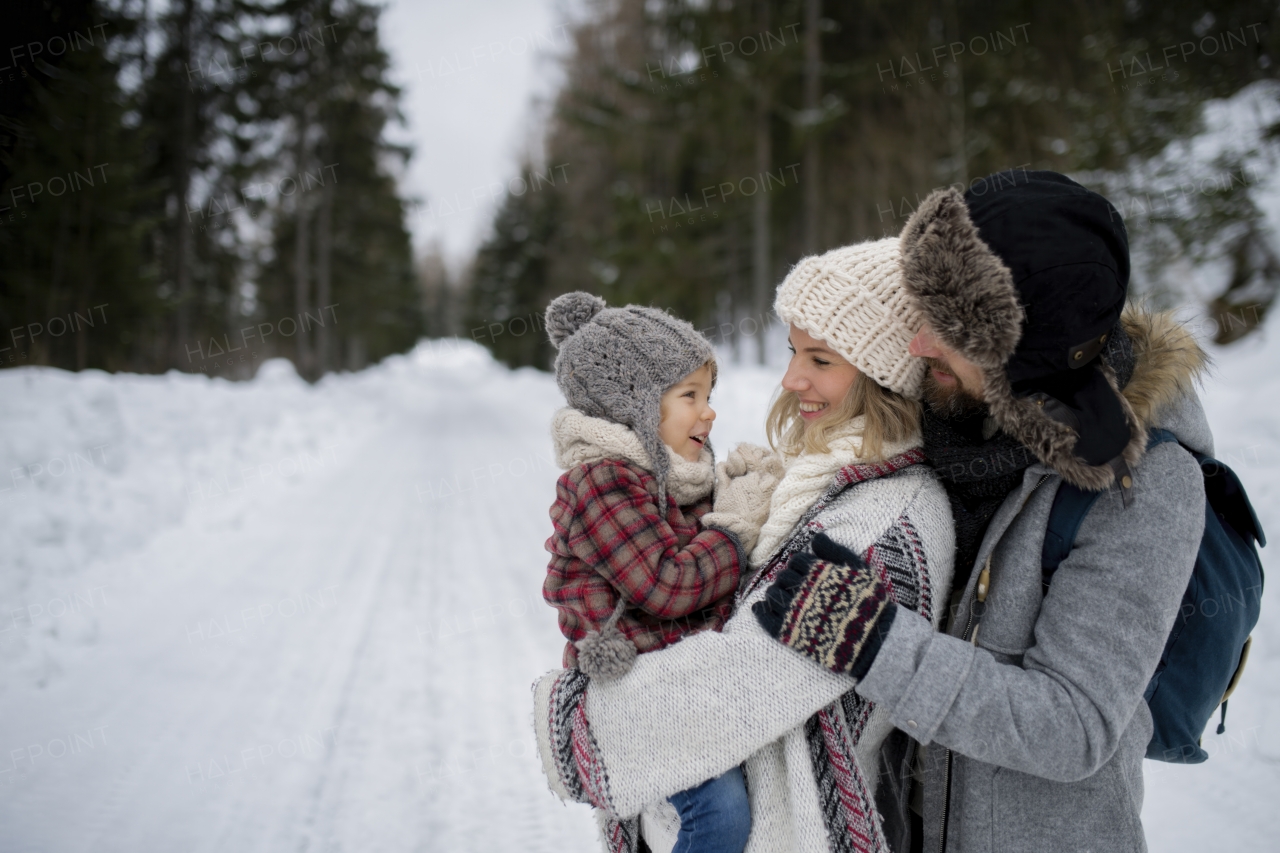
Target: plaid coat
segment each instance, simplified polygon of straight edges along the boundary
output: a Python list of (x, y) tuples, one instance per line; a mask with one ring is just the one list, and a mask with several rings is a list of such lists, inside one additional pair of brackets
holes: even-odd
[(552, 555), (543, 588), (544, 599), (558, 609), (560, 627), (567, 640), (562, 663), (567, 669), (577, 666), (574, 642), (606, 623), (621, 596), (628, 602), (617, 626), (641, 653), (666, 647), (690, 632), (721, 628), (732, 611), (732, 600), (740, 578), (742, 559), (735, 539), (722, 531), (702, 528), (700, 518), (712, 508), (710, 496), (682, 508), (670, 494), (661, 513), (657, 505), (658, 483), (653, 475), (633, 462), (620, 459), (606, 459), (574, 466), (558, 479), (556, 500), (549, 512), (555, 529), (545, 546)]

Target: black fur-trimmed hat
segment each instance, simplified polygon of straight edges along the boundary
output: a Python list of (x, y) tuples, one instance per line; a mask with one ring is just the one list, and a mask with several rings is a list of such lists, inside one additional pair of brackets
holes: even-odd
[(901, 233), (905, 287), (940, 340), (980, 367), (985, 379), (984, 397), (995, 423), (1068, 481), (1085, 489), (1099, 490), (1124, 477), (1145, 451), (1145, 432), (1119, 387), (1115, 372), (1100, 355), (1117, 329), (1127, 294), (1129, 263), (1128, 237), (1120, 215), (1106, 199), (1056, 172), (1016, 170), (992, 175), (975, 183), (962, 197), (954, 188), (935, 191), (922, 203)]

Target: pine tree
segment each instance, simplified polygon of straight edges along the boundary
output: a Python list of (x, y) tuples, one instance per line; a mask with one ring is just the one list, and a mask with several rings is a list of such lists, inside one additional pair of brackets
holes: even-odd
[(238, 249), (237, 211), (242, 205), (236, 162), (235, 124), (225, 120), (247, 73), (238, 50), (235, 0), (175, 0), (154, 23), (154, 29), (163, 37), (159, 51), (150, 61), (139, 95), (141, 121), (148, 152), (144, 177), (162, 189), (153, 215), (164, 221), (152, 234), (149, 260), (159, 279), (157, 291), (167, 311), (164, 325), (148, 329), (154, 363), (190, 371), (227, 372), (220, 342), (237, 325), (239, 284), (244, 257)]
[[(543, 330), (542, 312), (550, 299), (564, 288), (555, 286), (549, 273), (548, 250), (558, 236), (561, 183), (559, 188), (549, 183), (558, 177), (551, 168), (543, 172), (525, 165), (519, 182), (505, 196), (494, 221), (494, 233), (478, 250), (472, 274), (468, 308), (465, 318), (465, 335), (491, 348), (497, 358), (512, 366), (535, 365), (545, 369), (551, 366), (555, 355)], [(568, 179), (566, 168), (560, 179)]]
[[(49, 55), (19, 65), (24, 84), (5, 123), (9, 132), (2, 157), (7, 177), (0, 186), (0, 320), (6, 339), (0, 342), (0, 365), (42, 364), (77, 369), (89, 367), (121, 369), (135, 364), (143, 348), (141, 339), (159, 311), (141, 254), (146, 231), (153, 223), (147, 208), (153, 195), (135, 165), (143, 159), (140, 134), (125, 122), (131, 100), (117, 82), (121, 62), (131, 61), (129, 48), (136, 24), (125, 16), (106, 16), (89, 3), (59, 5), (22, 47)], [(108, 51), (107, 38), (116, 39), (117, 51)]]
[(352, 369), (410, 347), (424, 329), (408, 234), (404, 224), (405, 207), (385, 162), (409, 157), (408, 150), (387, 143), (383, 132), (390, 122), (399, 120), (397, 88), (388, 81), (389, 58), (378, 41), (378, 7), (363, 2), (334, 3), (329, 0), (287, 0), (269, 8), (272, 14), (288, 16), (296, 33), (309, 33), (308, 50), (270, 67), (263, 110), (288, 128), (277, 159), (288, 164), (299, 189), (274, 209), (271, 249), (263, 265), (259, 283), (267, 313), (298, 318), (291, 354), (303, 375), (314, 377), (337, 366)]
[[(989, 173), (1016, 168), (1065, 171), (1124, 202), (1123, 179), (1197, 131), (1204, 102), (1276, 74), (1280, 32), (1270, 32), (1271, 6), (1257, 0), (1231, 0), (1208, 12), (1192, 2), (1042, 4), (1023, 0), (825, 3), (809, 0), (694, 3), (683, 0), (598, 0), (579, 19), (545, 139), (546, 162), (569, 164), (573, 177), (559, 195), (556, 229), (545, 249), (551, 295), (569, 289), (594, 290), (614, 302), (640, 302), (670, 308), (705, 328), (731, 329), (735, 345), (749, 324), (734, 321), (766, 310), (773, 289), (790, 264), (806, 253), (898, 233), (923, 198), (941, 185), (967, 189)], [(1199, 198), (1169, 224), (1132, 223), (1136, 258), (1204, 258), (1215, 252), (1236, 271), (1212, 311), (1261, 316), (1280, 288), (1276, 235), (1265, 233), (1253, 186), (1232, 197)], [(489, 254), (508, 251), (506, 211), (498, 213)], [(1135, 265), (1135, 291), (1153, 292), (1160, 270)], [(1163, 64), (1172, 44), (1175, 67), (1153, 75), (1153, 58)], [(472, 317), (486, 314), (481, 294), (472, 299)], [(1221, 47), (1229, 29), (1237, 43), (1230, 52)]]

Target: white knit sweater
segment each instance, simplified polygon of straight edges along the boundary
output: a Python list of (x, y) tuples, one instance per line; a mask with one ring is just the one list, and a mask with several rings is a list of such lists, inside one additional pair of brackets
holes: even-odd
[[(847, 731), (840, 698), (853, 687), (850, 679), (819, 668), (764, 633), (750, 607), (765, 594), (767, 579), (751, 584), (722, 633), (701, 633), (663, 650), (642, 656), (628, 675), (614, 682), (590, 684), (583, 704), (597, 763), (593, 785), (609, 810), (623, 819), (639, 814), (646, 840), (656, 853), (669, 851), (677, 824), (666, 798), (743, 763), (750, 793), (753, 825), (746, 853), (822, 853), (849, 848), (843, 841), (829, 838), (817, 779), (830, 768), (814, 768), (804, 724), (820, 710), (837, 715)], [(944, 490), (924, 465), (913, 465), (890, 475), (853, 484), (797, 526), (789, 540), (806, 543), (817, 529), (861, 555), (873, 548), (885, 559), (909, 561), (927, 577), (930, 614), (936, 627), (944, 613), (951, 580), (954, 537), (949, 504)], [(579, 781), (566, 779), (563, 743), (555, 730), (557, 672), (535, 684), (535, 730), (552, 790), (568, 798)], [(874, 793), (879, 748), (892, 726), (878, 708), (865, 721), (855, 753), (862, 775)], [(827, 485), (835, 486), (835, 469)]]

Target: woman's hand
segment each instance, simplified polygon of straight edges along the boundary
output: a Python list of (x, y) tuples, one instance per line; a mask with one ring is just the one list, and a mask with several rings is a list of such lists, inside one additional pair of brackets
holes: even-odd
[(725, 531), (737, 537), (746, 554), (750, 554), (758, 539), (760, 528), (768, 518), (771, 496), (785, 472), (778, 456), (765, 448), (743, 443), (730, 452), (726, 461), (717, 466), (717, 488), (712, 512), (703, 516), (702, 521), (705, 526)]
[(839, 545), (824, 534), (818, 534), (812, 542), (812, 553), (796, 554), (766, 592), (764, 599), (755, 603), (752, 610), (760, 624), (771, 636), (831, 671), (862, 678), (870, 668), (896, 613), (888, 588), (856, 553)]

